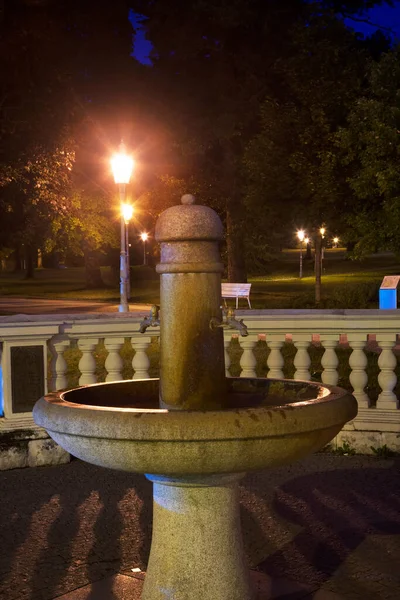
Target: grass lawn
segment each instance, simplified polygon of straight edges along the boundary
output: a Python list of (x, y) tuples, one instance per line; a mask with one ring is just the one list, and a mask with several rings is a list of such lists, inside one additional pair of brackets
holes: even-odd
[[(322, 282), (322, 297), (321, 308), (378, 308), (378, 290), (384, 276), (400, 274), (400, 262), (394, 255), (374, 255), (361, 262), (346, 260), (344, 251), (340, 249), (331, 249), (326, 251), (323, 263)], [(303, 278), (299, 280), (299, 253), (293, 249), (282, 253), (280, 259), (269, 265), (269, 271), (265, 275), (249, 277), (249, 281), (253, 284), (251, 291), (252, 308), (313, 308), (315, 290), (314, 261), (303, 261)]]
[[(392, 255), (374, 255), (362, 262), (346, 260), (342, 249), (330, 249), (325, 252), (322, 279), (322, 308), (378, 308), (378, 290), (384, 275), (400, 274), (400, 262)], [(103, 267), (104, 288), (91, 290), (85, 288), (84, 269), (78, 268), (36, 270), (34, 280), (25, 280), (22, 273), (0, 273), (0, 296), (35, 297), (58, 299), (67, 299), (109, 301), (114, 303), (119, 301), (119, 287), (114, 274), (113, 280), (109, 267)], [(313, 261), (303, 261), (303, 278), (299, 280), (299, 252), (295, 250), (288, 250), (281, 253), (279, 259), (266, 265), (266, 274), (248, 277), (252, 284), (251, 297), (252, 308), (313, 308), (315, 284), (313, 269)], [(142, 279), (139, 267), (133, 268), (131, 277), (132, 303), (159, 303), (158, 279)], [(248, 303), (242, 302), (241, 307), (245, 307)]]
[[(110, 268), (102, 267), (102, 274), (105, 287), (97, 289), (87, 289), (85, 285), (85, 276), (84, 269), (75, 267), (66, 269), (36, 269), (34, 279), (26, 280), (22, 272), (12, 273), (0, 273), (0, 296), (15, 296), (27, 298), (29, 297), (55, 299), (82, 300), (89, 300), (114, 303), (119, 302), (119, 284), (112, 276)], [(132, 302), (143, 303), (153, 303), (159, 298), (159, 280), (143, 280), (135, 281), (133, 275), (131, 280)]]

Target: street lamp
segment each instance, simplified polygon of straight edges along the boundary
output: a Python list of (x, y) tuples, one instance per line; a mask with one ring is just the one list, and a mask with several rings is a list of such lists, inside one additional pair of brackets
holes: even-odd
[(299, 276), (300, 280), (302, 278), (303, 270), (303, 242), (305, 239), (305, 234), (304, 230), (300, 230), (297, 232), (297, 236), (300, 242), (300, 257), (299, 272)]
[(334, 245), (335, 243), (335, 248), (339, 247), (338, 246), (339, 239), (338, 237), (334, 237), (333, 239)]
[(142, 232), (140, 236), (143, 243), (143, 265), (146, 265), (146, 242), (148, 239), (148, 235), (146, 232)]
[[(111, 158), (111, 166), (115, 182), (119, 187), (119, 192), (121, 208), (121, 241), (120, 264), (120, 299), (119, 312), (129, 312), (128, 297), (128, 276), (129, 272), (127, 262), (126, 220), (124, 214), (129, 215), (124, 206), (130, 206), (125, 204), (126, 186), (129, 182), (134, 165), (133, 159), (126, 154), (125, 146), (122, 142), (119, 148), (119, 152)], [(131, 219), (132, 212), (129, 214)]]

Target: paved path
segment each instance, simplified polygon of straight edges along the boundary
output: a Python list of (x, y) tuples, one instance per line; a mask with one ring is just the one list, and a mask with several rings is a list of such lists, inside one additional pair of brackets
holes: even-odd
[[(241, 487), (242, 519), (246, 552), (250, 566), (273, 577), (273, 582), (286, 582), (287, 598), (332, 599), (338, 595), (346, 600), (398, 600), (400, 596), (400, 458), (384, 460), (370, 457), (317, 454), (294, 465), (248, 476)], [(119, 600), (126, 597), (111, 593), (112, 576), (118, 573), (132, 574), (133, 567), (145, 568), (148, 556), (151, 532), (151, 484), (142, 476), (105, 470), (76, 460), (64, 466), (0, 472), (0, 600), (52, 600), (67, 594), (65, 600)], [(109, 593), (103, 596), (94, 589), (85, 595), (85, 585), (103, 579)], [(121, 585), (129, 581), (126, 575), (120, 575)]]
[[(68, 314), (81, 313), (118, 312), (118, 304), (113, 303), (89, 301), (69, 300), (59, 300), (35, 298), (26, 298), (0, 297), (0, 315), (23, 314), (31, 315), (34, 314)], [(150, 305), (146, 304), (130, 304), (130, 312), (139, 312), (141, 313), (150, 311)]]

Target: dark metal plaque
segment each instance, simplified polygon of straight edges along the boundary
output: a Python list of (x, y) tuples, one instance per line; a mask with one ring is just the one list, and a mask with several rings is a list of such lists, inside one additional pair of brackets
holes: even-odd
[(44, 365), (43, 346), (39, 345), (33, 346), (11, 346), (11, 378), (12, 400), (12, 411), (16, 413), (31, 412), (37, 400), (43, 396), (45, 391), (44, 380)]

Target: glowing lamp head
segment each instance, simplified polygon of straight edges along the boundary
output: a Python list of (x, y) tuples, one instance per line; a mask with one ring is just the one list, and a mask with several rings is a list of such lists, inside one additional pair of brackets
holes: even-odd
[(146, 232), (142, 232), (140, 236), (142, 241), (145, 242), (146, 242), (148, 238), (148, 234)]
[(338, 237), (334, 237), (333, 240), (333, 241), (336, 245), (339, 241), (339, 238)]
[(320, 233), (323, 238), (326, 230), (324, 227), (323, 227), (320, 228)]
[(310, 242), (310, 238), (306, 237), (304, 239), (305, 244), (308, 245)]
[(301, 230), (297, 231), (297, 236), (300, 241), (300, 242), (304, 242), (303, 241), (305, 237), (305, 233), (304, 230)]
[(125, 223), (129, 223), (133, 215), (133, 206), (129, 204), (125, 203), (121, 204), (121, 212), (124, 219)]
[(134, 162), (132, 158), (126, 154), (125, 146), (121, 143), (118, 153), (114, 155), (111, 159), (111, 166), (114, 178), (116, 184), (125, 184), (129, 183), (133, 168), (134, 168)]

